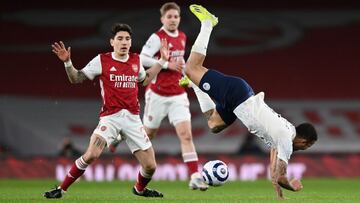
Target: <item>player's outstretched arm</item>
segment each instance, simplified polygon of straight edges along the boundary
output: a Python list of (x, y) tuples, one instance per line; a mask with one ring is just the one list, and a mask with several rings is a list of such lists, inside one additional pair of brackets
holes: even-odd
[(53, 44), (52, 45), (52, 52), (56, 54), (59, 59), (63, 62), (64, 62), (66, 72), (68, 76), (69, 80), (72, 84), (81, 83), (88, 78), (82, 72), (75, 69), (71, 61), (71, 47), (69, 47), (66, 49), (64, 44), (61, 40), (60, 42), (56, 42)]
[(296, 179), (292, 179), (290, 182), (286, 176), (287, 170), (287, 166), (286, 162), (282, 160), (277, 157), (277, 150), (275, 149), (271, 149), (270, 156), (270, 164), (271, 176), (272, 182), (276, 192), (277, 192), (277, 197), (282, 199), (283, 195), (280, 187), (281, 187), (288, 190), (296, 192), (296, 191), (300, 191), (303, 187), (300, 181)]
[(142, 83), (145, 86), (150, 83), (153, 78), (159, 73), (166, 62), (168, 61), (169, 57), (169, 49), (168, 44), (166, 39), (162, 39), (161, 42), (161, 46), (160, 51), (161, 55), (161, 59), (150, 68), (146, 70), (146, 74), (145, 78)]
[(284, 198), (281, 187), (280, 186), (277, 181), (276, 171), (277, 161), (277, 153), (276, 149), (271, 149), (270, 154), (270, 166), (271, 180), (275, 191), (277, 196), (277, 198), (282, 199)]

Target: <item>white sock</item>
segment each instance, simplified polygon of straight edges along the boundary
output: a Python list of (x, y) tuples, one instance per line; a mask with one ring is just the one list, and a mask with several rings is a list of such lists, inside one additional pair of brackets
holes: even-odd
[(213, 28), (212, 26), (212, 22), (209, 20), (205, 20), (201, 22), (201, 28), (196, 40), (193, 46), (191, 51), (194, 52), (199, 53), (205, 56), (206, 56), (207, 47), (209, 42), (211, 32)]
[(202, 91), (199, 87), (194, 84), (193, 83), (192, 87), (197, 98), (202, 112), (204, 113), (212, 109), (215, 109), (215, 104), (212, 100), (209, 95)]
[(76, 167), (81, 170), (86, 170), (86, 168), (87, 168), (89, 164), (85, 162), (85, 161), (82, 156), (76, 160), (75, 163)]
[(194, 161), (198, 161), (198, 157), (196, 152), (187, 152), (189, 153), (184, 153), (182, 154), (183, 160), (185, 163), (188, 162)]
[(145, 178), (152, 178), (152, 176), (153, 174), (148, 173), (141, 167), (140, 171), (139, 171), (142, 177), (143, 176)]

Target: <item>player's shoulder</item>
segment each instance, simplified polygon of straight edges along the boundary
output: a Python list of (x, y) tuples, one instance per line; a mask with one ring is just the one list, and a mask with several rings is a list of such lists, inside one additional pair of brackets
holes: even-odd
[(186, 39), (187, 36), (183, 31), (179, 30), (179, 36), (181, 37), (185, 37)]
[(129, 57), (139, 57), (139, 53), (133, 52), (129, 52)]
[(133, 52), (129, 52), (129, 59), (133, 60), (137, 60), (141, 58), (140, 57), (139, 53)]
[(164, 29), (160, 29), (154, 33), (156, 35), (161, 38), (162, 37), (167, 36), (167, 34)]
[(112, 59), (112, 52), (102, 52), (104, 53), (100, 53), (96, 56), (93, 58), (107, 59)]
[(112, 52), (101, 52), (103, 53), (99, 53), (98, 56), (112, 56)]

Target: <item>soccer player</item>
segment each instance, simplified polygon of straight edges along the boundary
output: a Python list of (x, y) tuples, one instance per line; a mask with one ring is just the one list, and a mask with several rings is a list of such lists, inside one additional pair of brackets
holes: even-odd
[[(303, 187), (300, 180), (295, 179), (289, 180), (286, 175), (288, 161), (293, 151), (304, 150), (313, 145), (317, 138), (317, 134), (315, 129), (311, 124), (305, 123), (295, 127), (289, 122), (271, 109), (264, 101), (264, 93), (261, 92), (255, 95), (251, 87), (246, 81), (239, 77), (228, 76), (214, 70), (203, 67), (203, 63), (205, 59), (207, 47), (212, 29), (218, 22), (217, 18), (200, 5), (191, 5), (190, 9), (201, 22), (201, 30), (192, 48), (191, 53), (187, 62), (185, 71), (187, 75), (194, 84), (193, 89), (198, 98), (202, 112), (205, 114), (212, 132), (217, 133), (233, 123), (236, 118), (240, 119), (250, 132), (254, 134), (264, 141), (270, 148), (270, 166), (272, 183), (276, 192), (278, 198), (283, 199), (282, 188), (293, 191), (300, 191)], [(211, 100), (214, 99), (215, 103)]]
[(145, 96), (145, 110), (143, 118), (145, 129), (150, 139), (154, 138), (163, 119), (167, 117), (172, 125), (174, 126), (178, 137), (180, 141), (182, 156), (183, 160), (187, 166), (190, 177), (189, 189), (198, 189), (204, 191), (208, 189), (208, 185), (204, 183), (202, 177), (198, 171), (198, 156), (193, 142), (191, 128), (191, 115), (189, 109), (189, 102), (185, 88), (179, 85), (179, 81), (182, 77), (182, 71), (185, 64), (184, 58), (186, 41), (186, 35), (178, 29), (180, 21), (180, 8), (175, 2), (169, 2), (162, 5), (160, 9), (162, 27), (156, 32), (152, 34), (143, 47), (141, 53), (143, 65), (147, 67), (153, 66), (160, 56), (160, 41), (165, 38), (168, 42), (170, 50), (170, 56), (169, 61), (164, 64), (163, 69), (148, 86)]
[(59, 187), (44, 193), (45, 198), (61, 198), (64, 192), (66, 192), (69, 186), (85, 172), (86, 168), (100, 156), (106, 146), (115, 140), (121, 134), (122, 138), (126, 140), (127, 145), (138, 161), (141, 166), (136, 183), (132, 189), (132, 192), (137, 195), (147, 197), (163, 197), (163, 194), (155, 190), (152, 190), (146, 187), (155, 171), (156, 167), (154, 152), (152, 145), (144, 129), (139, 115), (138, 88), (138, 84), (147, 85), (161, 69), (161, 67), (168, 59), (168, 49), (166, 39), (162, 40), (160, 49), (161, 57), (151, 68), (145, 71), (141, 63), (139, 55), (134, 53), (130, 53), (132, 29), (126, 24), (121, 24), (117, 23), (112, 26), (110, 43), (113, 48), (113, 52), (99, 54), (94, 58), (81, 70), (75, 69), (71, 61), (71, 56), (70, 47), (66, 49), (64, 43), (61, 41), (52, 45), (53, 51), (60, 60), (64, 62), (66, 72), (71, 83), (76, 84), (81, 83), (88, 79), (92, 80), (97, 76), (99, 79), (103, 104), (100, 114), (100, 120), (90, 139), (90, 143), (85, 153), (75, 161), (64, 180)]

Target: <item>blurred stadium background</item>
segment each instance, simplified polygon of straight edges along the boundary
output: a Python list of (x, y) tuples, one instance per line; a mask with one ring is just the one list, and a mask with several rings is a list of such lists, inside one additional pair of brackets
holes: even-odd
[[(294, 123), (309, 122), (316, 124), (320, 139), (310, 150), (293, 154), (288, 170), (290, 176), (301, 177), (360, 178), (360, 94), (359, 90), (360, 62), (359, 58), (360, 36), (360, 5), (358, 1), (349, 1), (345, 4), (340, 1), (265, 1), (258, 0), (250, 2), (238, 1), (200, 1), (219, 17), (220, 22), (213, 32), (205, 65), (226, 73), (242, 76), (253, 86), (256, 92), (265, 91), (266, 101), (277, 111)], [(132, 51), (139, 52), (148, 37), (160, 27), (158, 9), (164, 1), (146, 0), (132, 1), (111, 1), (107, 3), (67, 1), (6, 1), (1, 3), (0, 62), (0, 173), (0, 179), (33, 179), (44, 178), (61, 180), (76, 157), (85, 150), (90, 136), (98, 121), (98, 113), (101, 106), (99, 86), (97, 82), (89, 82), (76, 87), (69, 83), (62, 63), (52, 54), (50, 44), (59, 40), (72, 47), (72, 59), (76, 67), (81, 68), (98, 53), (111, 50), (107, 35), (110, 25), (115, 22), (129, 23), (134, 30)], [(230, 172), (230, 180), (254, 180), (268, 177), (268, 151), (257, 137), (248, 134), (246, 128), (238, 121), (220, 135), (210, 134), (192, 90), (188, 90), (191, 100), (193, 135), (201, 163), (216, 158), (228, 163)], [(179, 145), (174, 129), (165, 120), (153, 144), (156, 152), (158, 167), (154, 180), (187, 180), (186, 166), (182, 164)], [(86, 171), (84, 178), (90, 181), (115, 180), (135, 180), (137, 166), (126, 145), (122, 144), (114, 155), (108, 152)], [(199, 29), (199, 22), (187, 11), (188, 1), (177, 1), (182, 8), (182, 22), (180, 27), (188, 36), (187, 56)], [(74, 149), (61, 154), (67, 143), (71, 143)], [(144, 88), (138, 96), (143, 103)]]

